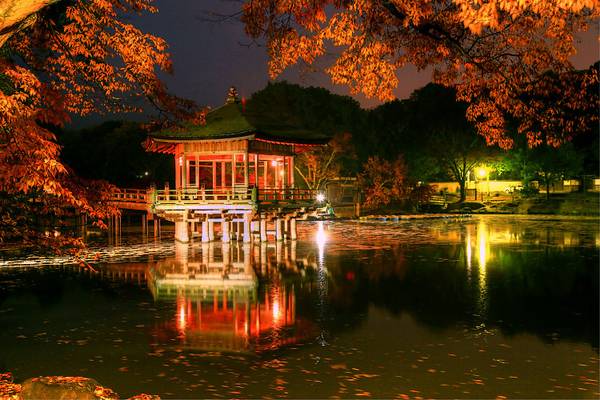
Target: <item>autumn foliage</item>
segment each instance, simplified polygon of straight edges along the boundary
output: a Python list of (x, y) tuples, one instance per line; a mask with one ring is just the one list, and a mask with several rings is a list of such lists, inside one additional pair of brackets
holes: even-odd
[[(333, 63), (326, 70), (334, 83), (348, 85), (352, 92), (386, 100), (393, 99), (393, 90), (400, 84), (395, 71), (411, 63), (420, 69), (431, 68), (435, 82), (456, 87), (458, 99), (470, 103), (468, 115), (489, 144), (497, 144), (506, 148), (512, 146), (512, 139), (507, 136), (506, 121), (508, 117), (520, 120), (519, 130), (533, 146), (543, 142), (556, 146), (583, 130), (582, 125), (596, 122), (576, 120), (571, 122), (563, 110), (598, 107), (598, 92), (587, 89), (598, 84), (598, 72), (595, 68), (578, 75), (572, 68), (568, 58), (575, 53), (574, 36), (576, 32), (587, 29), (589, 24), (600, 16), (600, 9), (598, 0), (568, 0), (546, 1), (506, 0), (473, 1), (469, 0), (360, 0), (350, 1), (328, 0), (254, 0), (245, 2), (243, 12), (247, 33), (253, 38), (266, 38), (270, 59), (269, 70), (272, 78), (295, 63), (314, 64), (323, 56), (335, 54)], [(562, 92), (561, 100), (548, 107), (562, 87), (554, 84), (571, 80), (576, 89)]]
[(359, 185), (363, 188), (364, 194), (364, 206), (367, 208), (376, 208), (400, 201), (407, 195), (408, 187), (406, 179), (407, 174), (406, 165), (401, 157), (392, 162), (375, 156), (369, 158), (363, 167), (363, 171), (359, 176)]
[(295, 171), (299, 174), (307, 188), (315, 190), (322, 189), (326, 183), (340, 176), (343, 167), (342, 162), (342, 158), (354, 158), (354, 150), (351, 143), (351, 135), (346, 132), (335, 135), (329, 143), (325, 146), (315, 146), (314, 148), (299, 155), (296, 160)]
[[(190, 111), (192, 105), (169, 95), (157, 75), (158, 71), (170, 71), (171, 65), (164, 40), (141, 31), (129, 23), (123, 22), (122, 17), (130, 13), (157, 12), (149, 0), (0, 0), (0, 47), (0, 196), (3, 200), (0, 242), (20, 234), (35, 241), (35, 235), (47, 236), (47, 229), (33, 224), (25, 232), (21, 229), (34, 212), (43, 212), (59, 219), (67, 210), (86, 213), (100, 222), (109, 214), (116, 212), (107, 203), (106, 193), (111, 189), (105, 183), (79, 181), (59, 159), (60, 148), (50, 127), (59, 126), (69, 121), (70, 115), (86, 115), (90, 113), (137, 111), (139, 102), (130, 101), (141, 94), (165, 114), (173, 110)], [(11, 203), (13, 210), (8, 213), (6, 203)]]

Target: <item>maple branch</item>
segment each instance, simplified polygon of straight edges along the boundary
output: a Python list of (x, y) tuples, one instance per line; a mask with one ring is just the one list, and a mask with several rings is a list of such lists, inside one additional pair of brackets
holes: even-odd
[(309, 188), (310, 189), (312, 189), (309, 181), (298, 166), (295, 166), (294, 168), (299, 174), (305, 182)]
[(62, 0), (0, 0), (0, 47), (2, 47), (9, 38), (14, 34), (32, 25), (36, 20), (36, 16), (37, 12), (51, 4), (58, 2)]

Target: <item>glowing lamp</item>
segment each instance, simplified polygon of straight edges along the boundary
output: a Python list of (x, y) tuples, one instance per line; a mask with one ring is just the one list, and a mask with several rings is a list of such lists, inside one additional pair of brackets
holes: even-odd
[(485, 177), (487, 174), (487, 169), (483, 167), (481, 167), (477, 169), (477, 175), (481, 178)]
[(271, 163), (271, 165), (275, 167), (276, 165), (277, 167), (277, 163), (278, 164), (276, 160), (272, 160)]
[(325, 201), (325, 195), (322, 193), (318, 193), (316, 196), (316, 200), (317, 202), (321, 202)]

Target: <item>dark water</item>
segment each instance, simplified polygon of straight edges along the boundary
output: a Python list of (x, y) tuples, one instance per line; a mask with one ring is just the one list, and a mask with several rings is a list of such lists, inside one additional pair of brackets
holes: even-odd
[(139, 392), (155, 393), (165, 398), (244, 397), (340, 397), (567, 398), (598, 398), (599, 276), (600, 229), (597, 220), (540, 220), (511, 217), (484, 217), (461, 221), (428, 221), (385, 223), (334, 222), (300, 224), (300, 241), (281, 245), (175, 245), (171, 240), (98, 248), (97, 274), (74, 266), (19, 267), (17, 261), (4, 260), (0, 272), (0, 370), (12, 371), (17, 380), (40, 375), (82, 375), (92, 377), (126, 397)]

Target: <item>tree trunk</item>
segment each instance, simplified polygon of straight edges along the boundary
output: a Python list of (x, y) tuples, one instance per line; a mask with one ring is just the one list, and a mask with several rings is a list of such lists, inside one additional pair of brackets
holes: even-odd
[(466, 181), (462, 179), (459, 179), (458, 181), (459, 185), (459, 189), (460, 197), (459, 202), (461, 203), (465, 201), (466, 199)]

